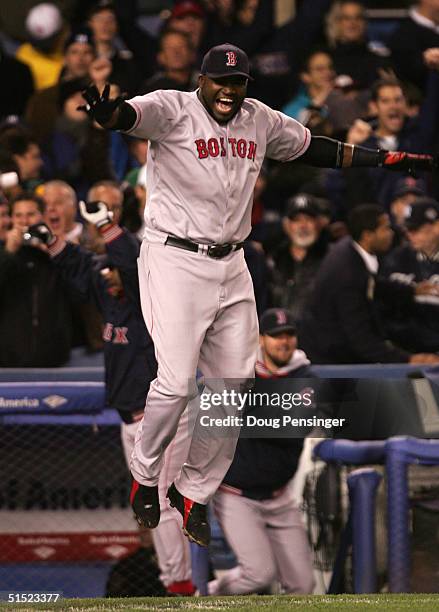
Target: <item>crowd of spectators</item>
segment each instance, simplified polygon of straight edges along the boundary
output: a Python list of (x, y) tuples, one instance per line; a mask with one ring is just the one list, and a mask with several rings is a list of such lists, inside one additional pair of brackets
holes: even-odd
[[(63, 366), (73, 345), (83, 345), (90, 351), (102, 350), (100, 315), (92, 307), (71, 296), (58, 284), (39, 286), (38, 293), (63, 292), (64, 339), (62, 344), (52, 332), (54, 297), (35, 315), (35, 296), (31, 287), (40, 282), (26, 252), (35, 248), (34, 241), (21, 241), (30, 222), (44, 220), (55, 236), (61, 236), (101, 256), (105, 250), (101, 237), (78, 215), (77, 202), (81, 199), (104, 200), (118, 223), (141, 240), (143, 209), (145, 205), (147, 142), (103, 130), (81, 110), (81, 92), (91, 80), (99, 87), (110, 81), (113, 94), (144, 94), (159, 89), (195, 90), (202, 54), (211, 46), (226, 40), (240, 46), (250, 55), (255, 80), (249, 83), (249, 94), (305, 123), (315, 136), (321, 134), (372, 147), (435, 154), (438, 139), (439, 61), (439, 12), (433, 1), (419, 0), (402, 20), (393, 22), (385, 37), (375, 41), (365, 5), (356, 0), (302, 0), (296, 3), (296, 13), (280, 19), (278, 4), (265, 0), (179, 0), (150, 19), (146, 28), (135, 2), (101, 0), (97, 3), (77, 2), (63, 8), (49, 2), (28, 7), (22, 32), (0, 31), (0, 75), (5, 86), (0, 102), (0, 244), (0, 322), (11, 342), (21, 346), (20, 333), (29, 328), (48, 342), (44, 352), (29, 351), (25, 359), (2, 342), (0, 366)], [(359, 244), (347, 225), (348, 216), (361, 204), (377, 204), (389, 216), (393, 237), (387, 253), (377, 253), (379, 268), (369, 273), (379, 288), (387, 277), (416, 296), (418, 290), (427, 295), (406, 305), (411, 315), (389, 298), (390, 291), (372, 291), (365, 296), (378, 316), (382, 347), (394, 342), (395, 350), (370, 353), (361, 349), (339, 353), (324, 346), (325, 361), (360, 363), (367, 361), (410, 361), (410, 353), (438, 353), (439, 336), (433, 332), (439, 286), (436, 263), (439, 258), (439, 223), (431, 211), (439, 211), (437, 177), (429, 175), (415, 177), (379, 169), (329, 170), (311, 169), (296, 162), (280, 164), (266, 160), (255, 190), (252, 232), (244, 250), (254, 282), (259, 314), (272, 305), (289, 309), (296, 318), (301, 342), (311, 323), (301, 324), (306, 312), (329, 314), (328, 294), (318, 295), (319, 277), (337, 264), (338, 241)], [(349, 334), (355, 334), (355, 304), (342, 303), (340, 315)], [(19, 283), (14, 267), (19, 259), (27, 280)], [(428, 201), (429, 216), (414, 212), (419, 203)]]
[[(7, 25), (0, 32), (0, 77), (3, 84), (0, 115), (0, 367), (57, 367), (65, 364), (73, 347), (82, 346), (89, 352), (105, 352), (108, 360), (126, 342), (126, 320), (134, 313), (121, 311), (127, 296), (126, 274), (133, 280), (148, 188), (145, 176), (149, 142), (104, 130), (79, 108), (84, 102), (81, 93), (92, 80), (100, 89), (109, 81), (113, 95), (147, 94), (158, 89), (196, 90), (201, 58), (209, 47), (227, 41), (244, 49), (250, 57), (253, 77), (248, 94), (306, 124), (314, 135), (324, 135), (375, 148), (435, 154), (439, 140), (439, 2), (424, 0), (415, 2), (405, 18), (391, 22), (385, 36), (375, 39), (373, 23), (368, 22), (367, 5), (357, 0), (297, 0), (295, 13), (281, 15), (282, 2), (267, 0), (179, 0), (163, 3), (163, 10), (145, 20), (135, 0), (75, 1), (67, 4), (28, 2), (23, 16), (21, 3), (5, 2), (22, 27)], [(436, 175), (411, 176), (376, 168), (340, 170), (313, 169), (296, 162), (281, 164), (266, 160), (256, 183), (252, 216), (253, 229), (243, 249), (252, 276), (259, 316), (270, 308), (285, 309), (293, 319), (287, 337), (277, 340), (288, 344), (286, 364), (305, 351), (311, 363), (439, 363), (439, 182)], [(104, 231), (79, 213), (78, 201), (105, 202), (111, 228)], [(108, 236), (128, 245), (131, 258), (126, 267), (109, 259)], [(313, 585), (308, 572), (299, 586), (289, 586), (291, 590), (309, 591)], [(249, 592), (262, 586), (252, 583), (233, 592)], [(268, 334), (262, 345), (266, 353), (275, 340)], [(129, 405), (125, 422), (133, 420)], [(244, 580), (242, 566), (235, 580)], [(133, 406), (141, 413), (142, 401)], [(279, 365), (267, 377), (276, 376)], [(295, 464), (284, 479), (294, 474)]]

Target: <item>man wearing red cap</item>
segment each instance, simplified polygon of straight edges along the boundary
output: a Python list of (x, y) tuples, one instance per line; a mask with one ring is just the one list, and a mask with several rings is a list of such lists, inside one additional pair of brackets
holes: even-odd
[(189, 36), (194, 50), (199, 48), (205, 25), (204, 18), (204, 10), (198, 3), (193, 0), (184, 0), (174, 5), (168, 25), (168, 27), (172, 29), (184, 32)]

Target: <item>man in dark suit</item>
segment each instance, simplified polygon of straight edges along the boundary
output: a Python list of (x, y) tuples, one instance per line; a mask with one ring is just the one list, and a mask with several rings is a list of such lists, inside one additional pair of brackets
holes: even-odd
[(378, 267), (377, 255), (385, 253), (391, 245), (393, 234), (388, 216), (379, 205), (366, 204), (356, 207), (347, 219), (350, 236), (339, 242), (326, 256), (317, 275), (314, 288), (299, 331), (299, 344), (305, 351), (313, 363), (369, 363), (380, 362), (439, 363), (439, 356), (432, 354), (411, 354), (391, 344), (382, 333), (375, 303), (376, 293), (382, 299), (412, 300), (416, 289), (398, 283), (376, 282)]

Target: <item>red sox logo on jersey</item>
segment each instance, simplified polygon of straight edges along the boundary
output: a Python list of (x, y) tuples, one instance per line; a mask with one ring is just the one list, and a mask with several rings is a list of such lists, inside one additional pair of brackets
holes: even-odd
[(237, 62), (236, 53), (233, 51), (227, 51), (226, 54), (227, 60), (226, 65), (229, 66), (236, 66)]
[(244, 159), (246, 158), (255, 162), (255, 158), (257, 149), (257, 143), (253, 141), (248, 141), (245, 139), (228, 138), (227, 141), (224, 137), (216, 138), (213, 137), (206, 140), (204, 139), (197, 139), (195, 142), (199, 159), (205, 159), (209, 157), (226, 157), (227, 153), (226, 147), (228, 148), (232, 156)]
[(129, 344), (129, 341), (127, 337), (128, 329), (127, 327), (120, 327), (114, 326), (110, 323), (106, 323), (104, 328), (103, 335), (103, 340), (106, 342), (111, 342), (114, 344)]

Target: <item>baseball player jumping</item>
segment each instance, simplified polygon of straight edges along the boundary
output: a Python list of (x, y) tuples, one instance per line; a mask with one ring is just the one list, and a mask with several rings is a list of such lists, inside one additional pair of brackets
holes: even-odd
[[(236, 46), (225, 44), (211, 48), (203, 59), (198, 91), (192, 92), (161, 90), (127, 100), (109, 98), (109, 85), (100, 93), (93, 84), (82, 93), (87, 104), (83, 109), (103, 127), (124, 132), (151, 141), (147, 170), (148, 195), (145, 213), (146, 230), (139, 258), (140, 285), (143, 315), (154, 342), (159, 371), (148, 393), (143, 421), (139, 427), (131, 462), (133, 481), (131, 502), (139, 523), (152, 528), (160, 522), (160, 510), (157, 486), (165, 449), (173, 439), (181, 416), (190, 398), (196, 394), (195, 377), (197, 364), (207, 379), (253, 379), (258, 345), (258, 329), (253, 288), (243, 255), (243, 242), (249, 234), (253, 191), (264, 157), (282, 161), (300, 160), (313, 166), (338, 168), (356, 166), (383, 167), (398, 170), (430, 169), (436, 164), (432, 156), (372, 150), (323, 137), (312, 137), (308, 129), (296, 121), (254, 99), (245, 98), (250, 66), (246, 54)], [(193, 436), (186, 462), (168, 492), (169, 501), (183, 515), (183, 529), (188, 537), (201, 545), (208, 545), (210, 535), (206, 507), (232, 462), (238, 431), (229, 436), (205, 439), (201, 436)]]

